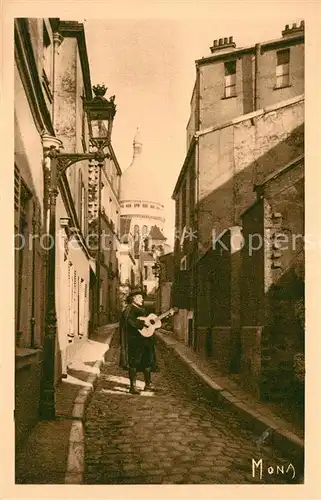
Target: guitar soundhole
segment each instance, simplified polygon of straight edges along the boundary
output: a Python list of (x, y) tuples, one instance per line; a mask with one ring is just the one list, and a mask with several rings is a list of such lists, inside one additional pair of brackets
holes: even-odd
[(151, 319), (150, 321), (151, 325), (154, 325), (155, 324), (155, 320)]

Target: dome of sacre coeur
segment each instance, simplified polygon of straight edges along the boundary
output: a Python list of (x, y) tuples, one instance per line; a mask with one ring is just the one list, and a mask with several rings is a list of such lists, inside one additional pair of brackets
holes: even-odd
[(162, 203), (162, 199), (160, 195), (157, 183), (155, 179), (155, 175), (151, 169), (144, 163), (143, 146), (140, 137), (139, 131), (137, 130), (133, 143), (133, 159), (129, 167), (125, 171), (122, 176), (121, 182), (120, 201), (146, 201), (158, 203)]

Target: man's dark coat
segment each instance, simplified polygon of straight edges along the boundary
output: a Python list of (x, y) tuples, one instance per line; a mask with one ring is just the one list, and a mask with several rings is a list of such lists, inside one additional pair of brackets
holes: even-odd
[(128, 304), (122, 314), (119, 326), (120, 328), (120, 359), (119, 363), (120, 367), (126, 370), (129, 368), (135, 368), (139, 373), (149, 368), (153, 371), (157, 370), (156, 362), (155, 341), (155, 336), (144, 338), (138, 330), (143, 328), (144, 322), (137, 318), (146, 316), (146, 311), (142, 308), (138, 307), (133, 304)]

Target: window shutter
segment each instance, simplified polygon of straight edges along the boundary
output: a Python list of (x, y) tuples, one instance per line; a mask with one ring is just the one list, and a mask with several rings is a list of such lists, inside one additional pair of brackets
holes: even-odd
[(19, 230), (19, 224), (20, 204), (20, 199), (21, 183), (21, 179), (19, 170), (17, 166), (15, 164), (14, 171), (14, 199), (15, 219), (14, 217), (15, 226), (16, 230)]

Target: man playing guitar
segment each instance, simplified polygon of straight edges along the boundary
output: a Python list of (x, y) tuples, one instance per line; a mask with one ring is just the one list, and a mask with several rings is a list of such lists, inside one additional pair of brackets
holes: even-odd
[(155, 330), (162, 325), (161, 321), (164, 317), (172, 315), (178, 311), (178, 308), (173, 308), (159, 316), (150, 313), (147, 317), (143, 307), (144, 297), (142, 290), (131, 291), (127, 298), (128, 305), (123, 312), (120, 323), (120, 340), (121, 344), (120, 357), (120, 366), (129, 371), (130, 387), (130, 394), (139, 394), (136, 384), (136, 378), (137, 372), (143, 372), (145, 383), (144, 391), (150, 391), (155, 390), (151, 382), (151, 372), (157, 370), (155, 344)]
[(151, 372), (156, 370), (155, 336), (145, 337), (139, 331), (148, 326), (143, 319), (138, 318), (146, 316), (146, 312), (143, 307), (144, 299), (144, 293), (140, 290), (134, 290), (128, 295), (127, 300), (128, 304), (122, 314), (120, 325), (120, 340), (121, 344), (120, 355), (120, 366), (129, 371), (130, 387), (130, 394), (139, 394), (136, 384), (136, 380), (137, 372), (143, 372), (145, 383), (144, 391), (154, 391), (151, 381)]

